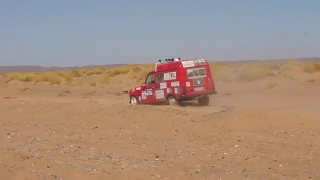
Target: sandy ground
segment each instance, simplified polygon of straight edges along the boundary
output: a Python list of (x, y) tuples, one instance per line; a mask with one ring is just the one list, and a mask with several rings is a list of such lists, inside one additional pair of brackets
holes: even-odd
[[(265, 89), (253, 83), (227, 83), (217, 82), (218, 94), (211, 97), (211, 104), (207, 107), (199, 107), (196, 102), (185, 103), (183, 107), (160, 105), (149, 105), (129, 106), (128, 97), (118, 89), (92, 88), (79, 88), (13, 83), (5, 84), (0, 81), (0, 133), (0, 175), (1, 179), (125, 179), (198, 179), (277, 179), (285, 180), (320, 179), (320, 85), (315, 83), (284, 83), (275, 88)], [(14, 97), (7, 100), (6, 96)]]

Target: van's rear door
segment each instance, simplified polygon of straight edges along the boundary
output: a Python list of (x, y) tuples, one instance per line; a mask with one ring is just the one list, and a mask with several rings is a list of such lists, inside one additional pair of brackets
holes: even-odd
[[(209, 66), (203, 65), (205, 66), (200, 66), (188, 68), (186, 70), (186, 93), (192, 95), (203, 94), (207, 93), (212, 90), (212, 80), (210, 72), (211, 71), (206, 68)], [(208, 73), (209, 71), (209, 75)]]

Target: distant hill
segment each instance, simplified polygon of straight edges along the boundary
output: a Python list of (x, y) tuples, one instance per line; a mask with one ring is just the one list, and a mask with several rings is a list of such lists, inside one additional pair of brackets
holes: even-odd
[(51, 67), (33, 66), (0, 66), (0, 71), (1, 73), (16, 72), (44, 72), (61, 71), (66, 71), (79, 69), (88, 68), (94, 68), (99, 67), (106, 68), (106, 69), (114, 67), (123, 66), (128, 65), (126, 64), (113, 64), (111, 65), (93, 65), (83, 66), (65, 67)]

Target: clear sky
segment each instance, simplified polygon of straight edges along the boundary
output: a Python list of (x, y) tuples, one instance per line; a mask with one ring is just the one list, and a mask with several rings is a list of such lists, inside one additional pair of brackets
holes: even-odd
[(26, 65), (59, 66), (93, 65), (123, 63), (153, 63), (161, 59), (181, 57), (194, 58), (205, 58), (211, 61), (288, 58), (311, 57), (320, 57), (320, 0), (177, 0), (47, 0), (0, 0), (0, 65)]

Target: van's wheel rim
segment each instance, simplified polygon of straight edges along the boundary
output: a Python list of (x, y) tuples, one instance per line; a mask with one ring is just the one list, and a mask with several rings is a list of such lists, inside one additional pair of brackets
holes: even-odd
[(137, 99), (135, 97), (131, 97), (131, 100), (130, 101), (132, 105), (136, 105), (137, 103)]
[(169, 96), (168, 99), (168, 101), (169, 105), (173, 105), (176, 104), (176, 100), (173, 96)]

